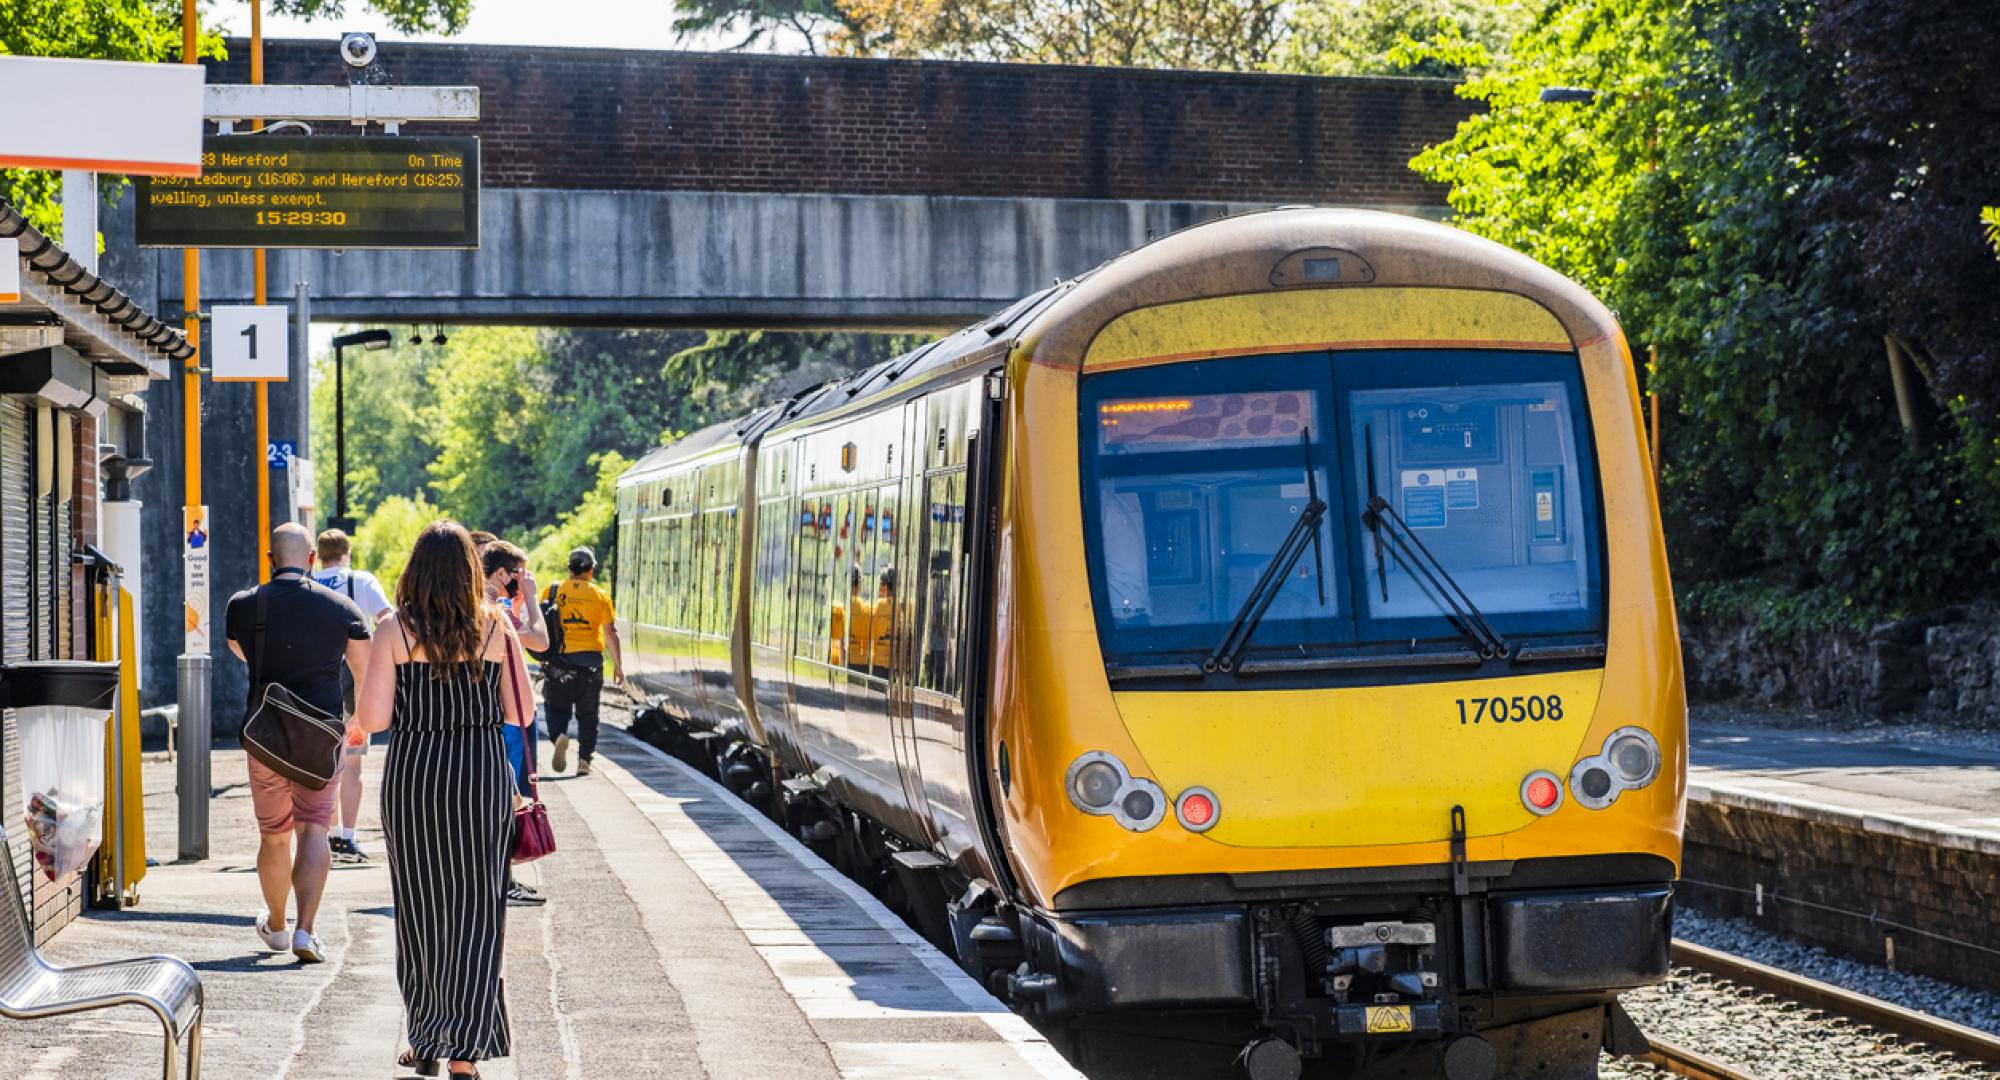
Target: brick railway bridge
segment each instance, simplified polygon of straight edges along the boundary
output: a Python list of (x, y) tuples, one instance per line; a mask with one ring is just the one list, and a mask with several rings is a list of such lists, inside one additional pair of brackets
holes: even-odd
[[(465, 252), (271, 251), (268, 262), (273, 302), (287, 302), (293, 281), (308, 280), (317, 321), (695, 327), (958, 328), (1057, 278), (1073, 275), (1157, 236), (1227, 212), (1286, 203), (1328, 203), (1441, 215), (1444, 191), (1409, 172), (1408, 159), (1446, 136), (1474, 109), (1447, 82), (725, 54), (383, 43), (378, 63), (392, 84), (479, 86), (483, 118), (476, 124), (405, 126), (482, 138), (481, 249)], [(130, 198), (105, 210), (106, 271), (155, 311), (179, 312), (182, 292), (178, 251), (134, 248)], [(179, 380), (154, 389), (148, 443), (155, 468), (138, 482), (137, 498), (177, 506), (181, 488)], [(269, 83), (346, 84), (347, 73), (330, 41), (267, 42)], [(210, 454), (205, 485), (215, 521), (253, 521), (254, 455)], [(216, 383), (205, 398), (204, 428), (211, 446), (248, 447), (252, 421), (248, 386)], [(213, 533), (214, 626), (231, 589), (253, 578), (257, 545), (244, 529)], [(204, 303), (250, 302), (250, 253), (215, 251), (202, 259)], [(178, 579), (178, 519), (148, 514), (147, 573), (164, 582)], [(149, 642), (178, 641), (174, 589), (149, 595), (144, 620)], [(217, 718), (234, 717), (244, 689), (241, 665), (216, 665)], [(147, 656), (148, 705), (172, 693), (172, 650), (163, 643)], [(231, 61), (212, 65), (211, 83), (248, 82), (247, 42), (230, 42)], [(293, 387), (272, 387), (273, 439), (293, 438)]]

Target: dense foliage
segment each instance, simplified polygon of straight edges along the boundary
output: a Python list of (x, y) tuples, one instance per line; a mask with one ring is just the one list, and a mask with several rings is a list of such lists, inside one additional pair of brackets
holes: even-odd
[[(1561, 0), (1513, 45), (1513, 60), (1464, 88), (1490, 108), (1414, 163), (1421, 172), (1450, 184), (1459, 224), (1537, 257), (1586, 285), (1614, 307), (1639, 350), (1657, 349), (1658, 362), (1643, 381), (1666, 400), (1662, 488), (1677, 573), (1700, 608), (1772, 609), (1775, 596), (1801, 625), (1856, 620), (1958, 600), (1995, 586), (1993, 470), (1976, 468), (1991, 410), (1962, 398), (1944, 448), (1918, 444), (1901, 429), (1883, 337), (1906, 334), (1941, 374), (1955, 364), (1990, 373), (1991, 359), (1935, 331), (1976, 317), (1971, 310), (1911, 320), (1894, 288), (1871, 273), (1892, 233), (1903, 243), (1892, 272), (1916, 275), (1932, 244), (1947, 250), (1979, 236), (1974, 212), (1906, 221), (1893, 189), (1921, 182), (1927, 161), (1916, 144), (1892, 138), (1884, 150), (1855, 96), (1862, 52), (1902, 49), (1903, 39), (1828, 41), (1838, 0)], [(1968, 10), (1877, 0), (1875, 6), (1905, 10), (1904, 37), (1936, 18), (1951, 33), (1981, 21)], [(1917, 100), (1935, 100), (1965, 76), (1948, 62), (1931, 71), (1901, 68)], [(1895, 158), (1892, 183), (1868, 178), (1856, 155), (1870, 146)], [(1552, 85), (1595, 90), (1595, 104), (1538, 104), (1539, 91)], [(1954, 390), (1933, 380), (1933, 400), (1952, 401)], [(1982, 307), (1958, 290), (1946, 302)], [(1983, 134), (1991, 161), (1995, 127)]]
[(1399, 75), (1453, 78), (1505, 61), (1512, 38), (1529, 25), (1541, 5), (1530, 0), (1319, 0), (1297, 5), (1290, 14), (1277, 45), (1264, 67), (1272, 71), (1333, 76)]
[[(357, 535), (357, 563), (378, 572), (395, 571), (421, 523), (443, 514), (528, 547), (538, 574), (553, 574), (574, 546), (590, 545), (607, 554), (613, 536), (614, 480), (631, 462), (661, 442), (751, 410), (909, 347), (914, 340), (866, 335), (533, 330), (514, 328), (467, 328), (455, 331), (444, 345), (405, 345), (383, 352), (350, 351), (345, 360), (349, 512), (363, 520)], [(334, 505), (334, 406), (332, 358), (316, 361), (313, 429), (318, 503), (327, 514)]]
[(781, 31), (813, 50), (858, 55), (1232, 70), (1260, 69), (1308, 74), (1454, 76), (1504, 53), (1507, 40), (1530, 18), (1536, 0), (1224, 0), (1201, 3), (1164, 0), (969, 0), (947, 3), (895, 0), (678, 0), (676, 28), (682, 35), (732, 30), (746, 47)]

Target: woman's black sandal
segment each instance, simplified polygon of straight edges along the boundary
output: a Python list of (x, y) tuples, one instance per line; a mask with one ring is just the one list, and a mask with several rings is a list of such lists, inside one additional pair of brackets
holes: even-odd
[(405, 1050), (398, 1056), (397, 1063), (398, 1068), (413, 1070), (420, 1077), (433, 1077), (439, 1075), (440, 1061), (434, 1058), (418, 1058), (412, 1050)]

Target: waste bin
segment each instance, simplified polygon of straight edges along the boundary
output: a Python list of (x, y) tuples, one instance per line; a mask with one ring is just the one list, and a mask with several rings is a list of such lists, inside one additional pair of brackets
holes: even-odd
[(117, 664), (52, 660), (0, 666), (0, 705), (12, 710), (19, 733), (21, 790), (19, 805), (5, 808), (25, 823), (37, 875), (55, 882), (81, 869), (96, 851), (102, 835), (106, 800), (105, 722), (113, 707), (118, 684)]

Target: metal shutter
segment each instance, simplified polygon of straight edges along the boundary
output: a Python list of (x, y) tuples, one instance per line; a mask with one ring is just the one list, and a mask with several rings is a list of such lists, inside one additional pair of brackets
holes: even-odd
[[(26, 399), (0, 394), (0, 662), (13, 665), (30, 659), (31, 624), (30, 555), (32, 460), (29, 451), (29, 405)], [(10, 709), (0, 719), (0, 727), (4, 727), (4, 767), (0, 772), (5, 789), (0, 791), (0, 811), (10, 822), (22, 813), (19, 730)], [(17, 878), (24, 890), (24, 900), (31, 900), (31, 855), (24, 836), (19, 844), (12, 845)]]

